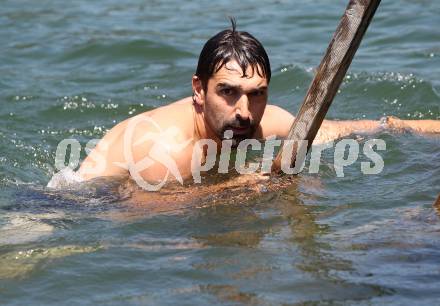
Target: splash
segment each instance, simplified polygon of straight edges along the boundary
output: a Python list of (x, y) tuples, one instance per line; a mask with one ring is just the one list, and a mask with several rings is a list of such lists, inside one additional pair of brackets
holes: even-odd
[(54, 174), (49, 182), (48, 181), (47, 187), (49, 188), (60, 189), (71, 186), (77, 183), (83, 182), (84, 181), (82, 177), (70, 168), (67, 167), (57, 173)]

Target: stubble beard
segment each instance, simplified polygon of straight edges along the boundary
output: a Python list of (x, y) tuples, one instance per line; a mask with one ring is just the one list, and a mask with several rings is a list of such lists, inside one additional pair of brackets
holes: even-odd
[[(232, 142), (232, 148), (237, 148), (237, 147), (241, 141), (251, 138), (254, 134), (256, 129), (255, 124), (255, 123), (249, 120), (247, 121), (242, 121), (235, 119), (235, 120), (224, 123), (221, 129), (220, 128), (220, 133), (219, 137), (222, 141), (230, 139)], [(234, 134), (233, 129), (235, 128), (247, 128), (247, 129), (246, 133)], [(232, 138), (225, 138), (225, 132), (227, 131), (231, 131), (232, 133)]]

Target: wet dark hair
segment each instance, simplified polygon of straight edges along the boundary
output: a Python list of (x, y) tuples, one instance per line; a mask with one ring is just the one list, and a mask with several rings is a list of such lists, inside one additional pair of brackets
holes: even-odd
[(208, 81), (211, 76), (222, 68), (228, 61), (235, 60), (239, 64), (243, 72), (243, 77), (247, 77), (246, 70), (250, 65), (252, 68), (252, 73), (257, 72), (259, 76), (266, 78), (268, 83), (270, 82), (271, 74), (270, 62), (267, 54), (263, 46), (257, 39), (247, 32), (241, 31), (236, 31), (236, 22), (234, 18), (230, 18), (232, 25), (232, 29), (225, 30), (218, 33), (209, 39), (205, 44), (200, 54), (195, 75), (201, 80), (203, 88), (206, 90)]

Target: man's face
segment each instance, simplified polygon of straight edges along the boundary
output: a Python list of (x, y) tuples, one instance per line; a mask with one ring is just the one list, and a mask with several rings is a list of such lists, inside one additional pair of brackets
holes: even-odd
[(224, 132), (230, 129), (233, 133), (233, 145), (237, 146), (240, 141), (244, 139), (251, 138), (254, 134), (262, 118), (267, 103), (268, 93), (268, 88), (267, 79), (259, 75), (256, 69), (252, 70), (252, 67), (248, 67), (245, 78), (243, 75), (243, 71), (236, 61), (230, 61), (209, 79), (204, 101), (204, 112), (205, 120), (209, 127), (220, 139), (224, 139)]

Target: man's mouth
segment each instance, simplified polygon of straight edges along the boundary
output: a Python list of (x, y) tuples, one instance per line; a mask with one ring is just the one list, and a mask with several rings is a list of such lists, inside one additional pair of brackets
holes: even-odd
[(237, 126), (235, 127), (233, 126), (229, 128), (233, 131), (234, 136), (235, 135), (240, 135), (247, 134), (249, 130), (250, 127), (248, 126)]

